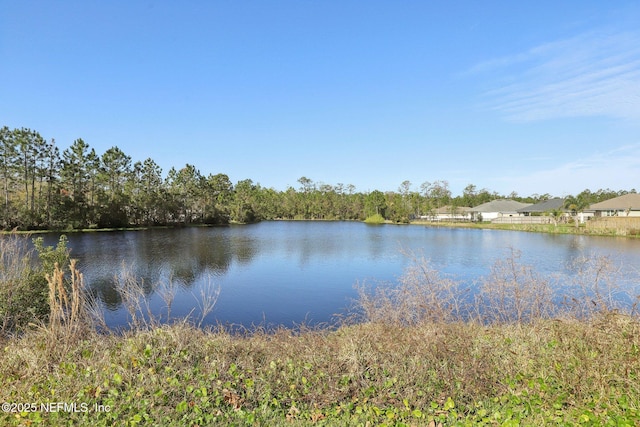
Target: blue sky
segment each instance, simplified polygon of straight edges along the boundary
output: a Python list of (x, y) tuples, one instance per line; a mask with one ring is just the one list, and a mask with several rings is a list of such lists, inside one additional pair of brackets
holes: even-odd
[(101, 154), (115, 144), (136, 161), (152, 157), (164, 170), (192, 163), (204, 174), (227, 173), (233, 182), (249, 178), (263, 186), (283, 190), (304, 175), (318, 183), (355, 185), (358, 191), (396, 190), (405, 179), (417, 190), (424, 181), (447, 180), (455, 196), (468, 184), (502, 193), (567, 195), (602, 188), (640, 190), (640, 4), (636, 1), (320, 1), (90, 1), (0, 1), (0, 126), (33, 128), (63, 149), (81, 137)]

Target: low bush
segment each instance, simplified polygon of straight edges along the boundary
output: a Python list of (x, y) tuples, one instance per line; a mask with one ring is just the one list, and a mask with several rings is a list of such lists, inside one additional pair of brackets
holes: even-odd
[(381, 224), (385, 223), (385, 219), (379, 214), (375, 214), (368, 217), (364, 220), (365, 223), (372, 224)]
[(46, 322), (49, 314), (48, 289), (46, 274), (53, 273), (55, 263), (68, 266), (69, 252), (66, 246), (67, 241), (65, 236), (61, 236), (56, 248), (43, 246), (42, 238), (34, 239), (32, 249), (27, 236), (20, 236), (16, 234), (11, 234), (0, 237), (0, 336), (23, 331), (30, 324)]

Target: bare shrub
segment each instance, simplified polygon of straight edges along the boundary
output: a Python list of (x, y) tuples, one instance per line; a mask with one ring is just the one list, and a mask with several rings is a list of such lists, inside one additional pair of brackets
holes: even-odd
[(172, 318), (172, 308), (178, 289), (177, 283), (171, 276), (166, 280), (160, 282), (153, 288), (165, 304), (166, 317), (161, 313), (153, 312), (148, 299), (144, 280), (136, 277), (131, 268), (123, 263), (122, 269), (114, 278), (114, 286), (129, 316), (129, 324), (132, 330), (144, 330), (159, 326), (164, 323), (170, 323), (176, 321), (189, 322), (194, 311), (199, 310), (199, 319), (194, 324), (198, 327), (202, 326), (206, 318), (214, 309), (221, 289), (209, 279), (202, 287), (198, 295), (192, 294), (196, 301), (196, 307), (183, 318)]
[(482, 284), (476, 297), (476, 309), (478, 314), (483, 322), (520, 323), (530, 322), (537, 319), (552, 317), (556, 311), (553, 300), (553, 287), (549, 279), (541, 276), (530, 266), (519, 263), (520, 253), (512, 248), (510, 256), (503, 260), (499, 260), (492, 266), (490, 274), (482, 280)]
[(627, 283), (637, 279), (628, 276), (622, 277), (622, 269), (606, 256), (578, 258), (572, 266), (573, 273), (566, 276), (542, 275), (532, 266), (520, 263), (520, 251), (512, 249), (506, 258), (497, 261), (493, 264), (488, 275), (480, 279), (477, 289), (469, 287), (441, 274), (433, 268), (428, 260), (410, 253), (406, 255), (412, 260), (397, 283), (356, 284), (358, 298), (354, 305), (356, 315), (346, 320), (403, 325), (416, 325), (426, 322), (476, 321), (483, 324), (531, 323), (538, 320), (561, 317), (583, 319), (591, 319), (595, 314), (616, 311), (632, 315), (636, 314), (640, 301), (640, 296), (633, 295)]
[(87, 315), (91, 321), (91, 322), (95, 331), (108, 332), (109, 328), (106, 322), (103, 308), (101, 302), (99, 298), (96, 294), (91, 292), (85, 291), (84, 296), (85, 303), (84, 305)]
[(201, 286), (199, 297), (195, 296), (196, 302), (200, 311), (200, 317), (197, 326), (200, 328), (208, 315), (209, 315), (216, 305), (220, 292), (220, 286), (213, 283), (210, 276), (209, 276), (205, 285)]
[(424, 257), (409, 253), (411, 264), (406, 268), (397, 285), (380, 285), (373, 287), (356, 284), (359, 298), (356, 304), (358, 310), (365, 321), (407, 325), (416, 325), (427, 321), (434, 322), (447, 322), (459, 320), (465, 317), (467, 313), (467, 307), (464, 301), (464, 296), (469, 290), (462, 289), (459, 283), (450, 278), (442, 276), (439, 272), (432, 267), (430, 261)]
[(133, 273), (131, 268), (123, 263), (120, 272), (114, 276), (114, 287), (121, 299), (122, 303), (128, 314), (130, 319), (130, 326), (134, 329), (142, 330), (151, 327), (153, 322), (154, 317), (151, 312), (151, 309), (145, 295), (143, 279), (139, 281)]
[(164, 301), (167, 312), (167, 320), (171, 319), (171, 312), (177, 289), (176, 283), (173, 278), (171, 274), (166, 281), (162, 281), (156, 288), (156, 292), (161, 298)]
[(572, 280), (565, 289), (565, 293), (562, 299), (562, 304), (566, 314), (581, 319), (591, 318), (594, 314), (622, 309), (625, 300), (631, 302), (631, 296), (623, 288), (621, 284), (621, 268), (608, 256), (599, 256), (597, 257), (581, 257), (575, 260), (571, 266), (575, 273), (571, 276)]

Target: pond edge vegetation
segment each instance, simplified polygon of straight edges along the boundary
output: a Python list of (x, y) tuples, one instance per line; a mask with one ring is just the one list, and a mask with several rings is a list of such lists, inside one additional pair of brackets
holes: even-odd
[[(581, 260), (567, 295), (554, 294), (553, 277), (541, 277), (532, 266), (522, 265), (515, 251), (492, 267), (490, 275), (478, 283), (479, 294), (474, 297), (455, 280), (434, 270), (420, 254), (404, 254), (413, 260), (397, 284), (357, 283), (359, 295), (350, 313), (332, 325), (269, 330), (259, 327), (245, 331), (198, 327), (198, 318), (169, 320), (172, 295), (170, 283), (162, 292), (168, 309), (165, 320), (152, 317), (137, 296), (137, 279), (122, 271), (119, 287), (131, 313), (131, 329), (115, 332), (105, 330), (80, 273), (68, 258), (64, 237), (55, 248), (35, 245), (42, 268), (23, 262), (26, 255), (17, 236), (3, 245), (2, 293), (5, 304), (21, 285), (39, 288), (46, 314), (3, 329), (0, 363), (1, 395), (4, 402), (56, 402), (84, 404), (87, 410), (5, 411), (0, 417), (4, 425), (64, 424), (121, 425), (342, 425), (636, 425), (640, 419), (640, 324), (637, 295), (628, 295), (622, 306), (616, 266), (607, 257)], [(201, 298), (202, 315), (215, 307), (216, 289), (214, 285)], [(18, 298), (16, 304), (34, 303)]]

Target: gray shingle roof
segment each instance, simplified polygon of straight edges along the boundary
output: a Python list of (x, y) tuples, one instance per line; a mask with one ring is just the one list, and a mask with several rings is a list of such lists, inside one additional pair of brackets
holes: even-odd
[(526, 213), (524, 212), (534, 213), (532, 212), (541, 213), (551, 211), (557, 209), (563, 209), (563, 211), (565, 199), (561, 198), (555, 198), (543, 201), (537, 203), (517, 210), (517, 212)]

